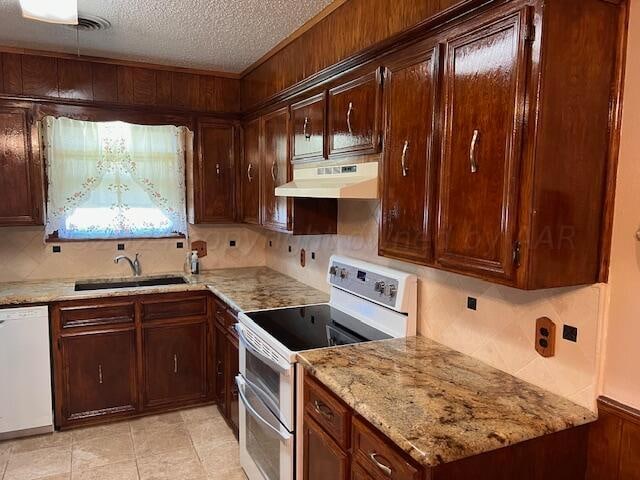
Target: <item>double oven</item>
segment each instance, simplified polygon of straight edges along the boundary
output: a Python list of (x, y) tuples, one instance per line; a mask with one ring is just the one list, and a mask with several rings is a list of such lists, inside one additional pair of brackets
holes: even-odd
[(294, 476), (295, 439), (294, 435), (295, 413), (295, 364), (272, 348), (241, 322), (235, 325), (239, 336), (239, 346), (240, 374), (235, 378), (241, 403), (239, 424), (240, 436), (240, 461), (249, 479), (292, 480)]

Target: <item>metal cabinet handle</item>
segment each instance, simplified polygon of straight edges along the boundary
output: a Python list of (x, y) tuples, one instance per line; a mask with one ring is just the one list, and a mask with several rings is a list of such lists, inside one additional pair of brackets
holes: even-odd
[(476, 173), (478, 169), (478, 165), (476, 157), (476, 148), (480, 133), (479, 130), (474, 130), (471, 142), (469, 156), (471, 173)]
[(369, 455), (370, 458), (374, 463), (385, 475), (390, 476), (392, 475), (392, 468), (378, 461), (377, 458), (380, 455), (374, 452)]
[(223, 375), (222, 362), (218, 360), (217, 362), (216, 371), (216, 375), (219, 376)]
[(311, 138), (311, 134), (312, 133), (308, 132), (308, 126), (309, 128), (311, 122), (310, 121), (309, 117), (306, 116), (304, 119), (303, 129), (303, 133), (306, 140), (309, 141), (310, 141)]
[(251, 173), (253, 168), (253, 164), (251, 163), (249, 163), (247, 170), (247, 177), (249, 182), (251, 183), (253, 179), (253, 177)]
[(98, 366), (98, 376), (99, 384), (103, 384), (103, 375), (102, 366), (100, 363)]
[(349, 102), (347, 113), (346, 115), (346, 119), (348, 131), (350, 135), (354, 135), (353, 134), (351, 123), (351, 114), (353, 110), (353, 102)]
[(277, 168), (277, 166), (276, 161), (273, 161), (271, 169), (271, 175), (274, 183), (276, 182)]
[(408, 169), (406, 165), (406, 157), (408, 149), (409, 143), (407, 139), (404, 143), (403, 149), (402, 151), (401, 162), (402, 176), (405, 177), (408, 175)]
[(315, 400), (313, 404), (314, 405), (314, 409), (316, 412), (329, 420), (332, 420), (334, 416), (333, 411), (326, 406), (325, 404), (318, 400)]
[(174, 365), (174, 374), (177, 374), (178, 372), (178, 359), (177, 354), (175, 354), (173, 355)]
[(220, 174), (220, 164), (218, 163), (216, 163), (216, 175), (219, 176)]

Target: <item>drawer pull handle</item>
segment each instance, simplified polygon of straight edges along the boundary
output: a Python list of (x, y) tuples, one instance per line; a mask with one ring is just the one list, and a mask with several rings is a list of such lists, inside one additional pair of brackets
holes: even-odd
[(405, 177), (408, 175), (408, 169), (406, 164), (406, 160), (407, 152), (409, 146), (409, 142), (410, 141), (406, 140), (403, 147), (402, 151), (401, 162), (401, 168), (402, 176)]
[(391, 467), (384, 464), (377, 460), (377, 457), (383, 458), (385, 458), (380, 455), (374, 452), (370, 453), (369, 457), (374, 463), (385, 475), (390, 476), (392, 475), (392, 471)]
[(334, 415), (331, 409), (328, 408), (325, 404), (318, 400), (314, 400), (314, 410), (319, 414), (326, 418), (326, 419), (331, 420), (333, 419)]
[(253, 179), (252, 171), (253, 167), (253, 163), (249, 163), (247, 170), (247, 177), (249, 182), (251, 183)]
[(349, 134), (353, 135), (352, 127), (351, 122), (351, 116), (353, 109), (353, 102), (349, 102), (346, 118), (347, 125)]
[(471, 142), (469, 155), (470, 161), (470, 167), (471, 173), (476, 173), (478, 170), (478, 165), (476, 155), (476, 148), (480, 133), (479, 130), (474, 130)]
[(103, 384), (103, 375), (102, 366), (100, 363), (98, 366), (98, 376), (99, 384)]
[(277, 166), (276, 161), (273, 161), (271, 168), (271, 173), (272, 179), (275, 185), (276, 181), (277, 171)]
[(177, 354), (174, 354), (173, 358), (174, 362), (174, 374), (177, 374), (178, 372), (178, 359)]
[(306, 141), (310, 141), (311, 139), (311, 133), (307, 131), (311, 124), (309, 117), (305, 117), (304, 120), (303, 129), (303, 133), (306, 140)]

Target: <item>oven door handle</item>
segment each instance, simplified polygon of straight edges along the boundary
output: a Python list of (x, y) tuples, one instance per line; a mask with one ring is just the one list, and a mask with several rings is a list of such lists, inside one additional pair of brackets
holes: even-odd
[(291, 440), (292, 436), (289, 432), (281, 428), (277, 428), (261, 416), (251, 404), (247, 398), (245, 390), (247, 387), (247, 383), (241, 375), (236, 375), (235, 380), (238, 390), (241, 402), (251, 415), (271, 431), (279, 438), (286, 443)]
[(253, 345), (244, 332), (244, 326), (237, 322), (234, 326), (240, 341), (243, 346), (259, 359), (281, 375), (289, 376), (291, 367), (289, 363), (286, 367), (269, 358), (262, 353)]

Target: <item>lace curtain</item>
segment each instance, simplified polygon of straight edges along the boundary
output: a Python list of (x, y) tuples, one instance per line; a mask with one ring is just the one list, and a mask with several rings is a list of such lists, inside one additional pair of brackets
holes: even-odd
[(93, 122), (47, 117), (43, 121), (48, 185), (46, 236), (57, 231), (60, 238), (71, 239), (162, 237), (179, 233), (187, 235), (187, 224), (185, 200), (185, 157), (188, 139), (193, 137), (185, 127), (135, 125), (122, 122)]

